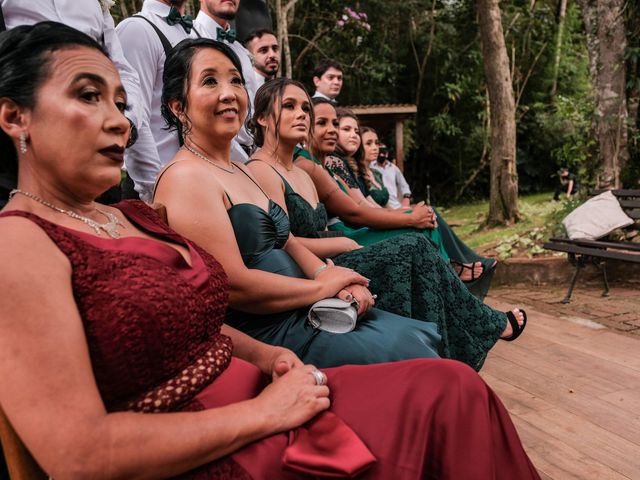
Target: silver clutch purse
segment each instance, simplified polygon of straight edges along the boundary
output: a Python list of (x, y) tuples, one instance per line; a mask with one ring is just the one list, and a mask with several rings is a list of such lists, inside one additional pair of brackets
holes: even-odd
[(353, 304), (337, 298), (329, 298), (318, 301), (311, 306), (308, 315), (309, 324), (314, 328), (326, 331), (332, 333), (340, 334), (352, 331), (356, 325), (358, 316), (357, 309)]

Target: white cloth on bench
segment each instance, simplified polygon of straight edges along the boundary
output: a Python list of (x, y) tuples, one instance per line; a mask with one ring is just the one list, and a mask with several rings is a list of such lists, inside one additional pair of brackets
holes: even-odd
[(565, 228), (570, 239), (583, 239), (594, 240), (604, 236), (616, 229), (625, 227), (632, 224), (634, 220), (625, 214), (618, 201), (611, 191), (607, 191), (588, 200), (569, 214), (563, 221)]

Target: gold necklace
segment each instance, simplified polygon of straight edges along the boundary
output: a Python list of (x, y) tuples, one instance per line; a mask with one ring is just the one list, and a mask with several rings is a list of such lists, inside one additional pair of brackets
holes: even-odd
[(289, 168), (280, 158), (278, 155), (275, 155), (275, 159), (276, 163), (282, 166), (286, 171), (290, 172), (292, 171), (294, 167), (293, 165)]
[(233, 174), (235, 173), (235, 166), (231, 162), (231, 169), (227, 169), (215, 163), (207, 157), (184, 143), (183, 147), (190, 152), (199, 158), (220, 169), (228, 173)]
[(66, 210), (56, 206), (36, 195), (28, 192), (17, 189), (13, 189), (9, 195), (9, 200), (16, 194), (21, 194), (53, 210), (66, 215), (70, 217), (81, 221), (93, 229), (99, 236), (101, 231), (105, 232), (110, 237), (116, 239), (121, 237), (121, 234), (117, 231), (118, 226), (124, 226), (114, 214), (96, 208), (94, 209), (106, 217), (108, 221), (105, 223), (99, 223), (92, 219), (70, 210)]

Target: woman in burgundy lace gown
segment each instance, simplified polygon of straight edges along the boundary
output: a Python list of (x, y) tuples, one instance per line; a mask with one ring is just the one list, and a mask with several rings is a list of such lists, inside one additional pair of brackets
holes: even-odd
[(96, 42), (69, 28), (52, 22), (14, 29), (0, 35), (0, 167), (18, 176), (18, 188), (0, 215), (0, 379), (12, 388), (0, 388), (0, 403), (12, 425), (42, 468), (53, 477), (259, 479), (295, 479), (350, 473), (376, 479), (463, 478), (538, 478), (500, 401), (474, 372), (463, 364), (445, 360), (417, 360), (372, 366), (347, 366), (318, 372), (285, 349), (266, 346), (222, 324), (228, 296), (227, 276), (214, 258), (167, 227), (154, 210), (137, 201), (110, 207), (96, 204), (93, 199), (118, 181), (130, 125), (122, 114), (127, 100), (115, 68)]

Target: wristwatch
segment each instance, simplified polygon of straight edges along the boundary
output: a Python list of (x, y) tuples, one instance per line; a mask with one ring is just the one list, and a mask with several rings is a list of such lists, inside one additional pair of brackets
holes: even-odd
[(130, 126), (130, 135), (128, 141), (125, 148), (129, 148), (134, 145), (138, 138), (138, 133), (137, 128), (133, 122), (130, 119), (126, 118), (129, 122)]

